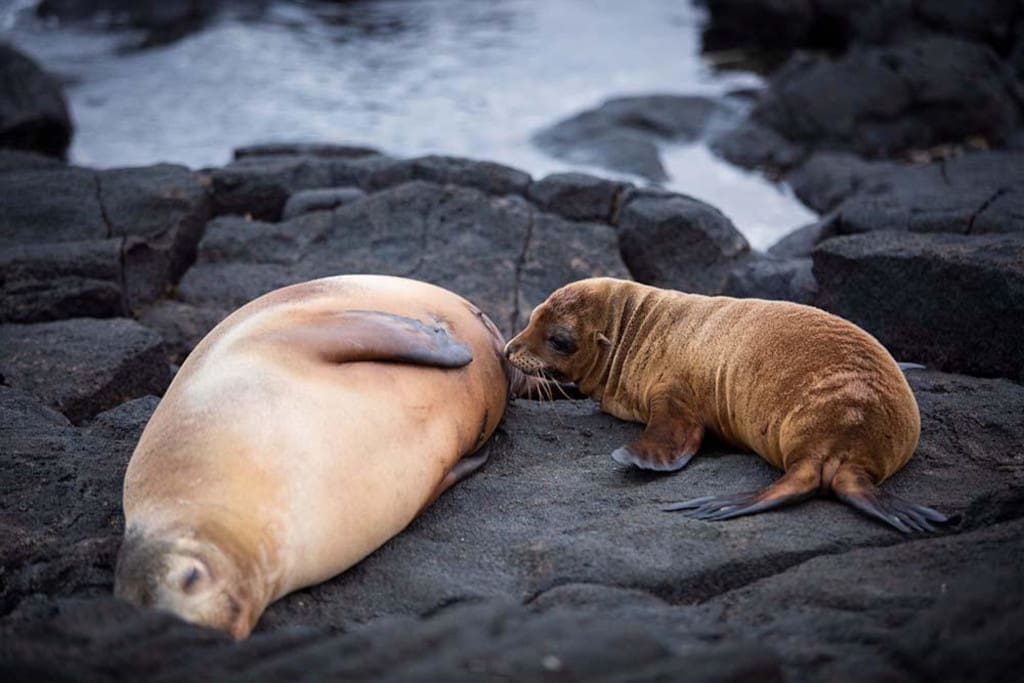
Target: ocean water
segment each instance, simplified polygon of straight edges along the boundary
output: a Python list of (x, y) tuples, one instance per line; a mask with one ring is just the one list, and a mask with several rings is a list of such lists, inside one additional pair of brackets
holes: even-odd
[[(7, 38), (64, 79), (77, 129), (70, 154), (75, 163), (104, 167), (176, 162), (195, 168), (227, 163), (234, 147), (268, 141), (322, 141), (368, 145), (399, 157), (436, 153), (499, 161), (541, 176), (555, 171), (580, 170), (608, 176), (609, 172), (558, 161), (538, 150), (529, 139), (536, 130), (613, 97), (648, 93), (716, 94), (760, 85), (759, 77), (748, 73), (716, 73), (699, 54), (703, 13), (684, 0), (370, 0), (363, 2), (271, 2), (259, 13), (228, 12), (174, 43), (142, 50), (125, 48), (140, 41), (137, 33), (39, 22), (9, 3), (0, 24)], [(666, 187), (709, 201), (727, 214), (758, 249), (815, 218), (787, 189), (725, 163), (699, 144), (666, 146), (663, 160), (671, 178)]]

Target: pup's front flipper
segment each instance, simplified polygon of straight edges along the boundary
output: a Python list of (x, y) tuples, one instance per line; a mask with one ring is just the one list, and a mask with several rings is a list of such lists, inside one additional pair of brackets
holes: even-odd
[(330, 363), (344, 363), (366, 361), (398, 362), (447, 368), (461, 368), (472, 361), (473, 355), (469, 347), (453, 339), (441, 324), (427, 324), (419, 320), (383, 311), (371, 310), (344, 310), (320, 313), (295, 322), (294, 326), (276, 330), (268, 335), (267, 340), (280, 345), (290, 352), (310, 354)]
[(655, 471), (668, 472), (681, 470), (698, 451), (704, 434), (704, 425), (693, 410), (674, 397), (664, 396), (659, 400), (652, 402), (650, 419), (643, 433), (635, 442), (619, 448), (612, 453), (612, 458), (618, 463)]

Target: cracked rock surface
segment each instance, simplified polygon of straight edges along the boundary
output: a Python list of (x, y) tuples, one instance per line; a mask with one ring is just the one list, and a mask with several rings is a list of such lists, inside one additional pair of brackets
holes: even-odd
[[(699, 681), (930, 680), (940, 677), (1011, 680), (1020, 663), (1024, 529), (1024, 398), (1014, 334), (982, 327), (997, 308), (1016, 312), (1017, 231), (996, 229), (983, 236), (891, 231), (838, 236), (821, 225), (770, 258), (755, 253), (717, 209), (690, 198), (575, 173), (537, 179), (498, 164), (446, 157), (397, 160), (367, 149), (325, 145), (265, 145), (238, 151), (236, 163), (196, 174), (171, 166), (103, 171), (67, 167), (33, 155), (0, 152), (0, 226), (4, 325), (0, 326), (0, 671), (3, 680), (324, 680), (695, 680)], [(709, 439), (698, 458), (674, 476), (623, 470), (609, 455), (642, 429), (603, 414), (590, 401), (514, 402), (490, 443), (487, 467), (446, 494), (378, 552), (337, 578), (286, 597), (269, 608), (252, 637), (244, 642), (112, 599), (113, 566), (122, 531), (120, 484), (131, 452), (174, 368), (205, 333), (234, 308), (271, 289), (306, 279), (349, 272), (388, 272), (433, 281), (472, 299), (510, 335), (552, 289), (577, 278), (606, 274), (713, 293), (726, 289), (747, 296), (819, 297), (879, 334), (895, 334), (892, 348), (930, 335), (934, 353), (961, 354), (963, 338), (977, 343), (968, 358), (986, 367), (925, 359), (956, 370), (1003, 376), (989, 379), (934, 371), (909, 373), (923, 419), (921, 444), (908, 466), (884, 485), (889, 491), (952, 515), (956, 521), (937, 537), (904, 537), (833, 500), (820, 500), (728, 522), (700, 522), (660, 511), (669, 501), (763, 487), (779, 474), (763, 461)], [(922, 277), (922, 298), (956, 277), (985, 286), (963, 288), (960, 308), (923, 305), (900, 276)], [(129, 243), (154, 255), (155, 271), (126, 269)], [(146, 296), (128, 297), (130, 273), (154, 273)], [(962, 327), (943, 337), (944, 321), (985, 331), (981, 340)], [(843, 205), (873, 184), (851, 183)], [(913, 203), (916, 196), (893, 184), (892, 196)], [(961, 171), (948, 163), (945, 173), (955, 183)]]
[[(763, 460), (714, 444), (674, 477), (627, 473), (610, 460), (609, 451), (636, 436), (640, 427), (603, 416), (590, 402), (515, 403), (489, 447), (491, 460), (482, 472), (452, 490), (379, 551), (340, 577), (284, 598), (269, 609), (252, 639), (236, 647), (224, 636), (110, 599), (114, 553), (121, 529), (116, 495), (130, 449), (156, 400), (143, 398), (101, 415), (87, 428), (76, 428), (26, 394), (3, 389), (3, 434), (14, 450), (4, 474), (8, 481), (33, 480), (33, 491), (11, 500), (5, 517), (7, 570), (0, 658), (48, 677), (87, 673), (102, 680), (150, 675), (211, 680), (230, 674), (275, 681), (291, 672), (344, 675), (359, 680), (438, 676), (455, 681), (505, 673), (534, 680), (557, 671), (568, 678), (651, 680), (687, 670), (702, 680), (809, 680), (822, 676), (917, 677), (950, 665), (1003, 681), (1018, 655), (1009, 648), (990, 660), (986, 638), (1008, 645), (1024, 607), (1017, 582), (1024, 567), (1021, 496), (1024, 389), (1012, 382), (917, 371), (910, 376), (923, 413), (923, 439), (916, 457), (885, 486), (893, 492), (961, 517), (945, 536), (909, 540), (832, 500), (816, 500), (776, 512), (720, 523), (698, 522), (660, 511), (660, 504), (684, 497), (760, 487), (778, 475)], [(85, 501), (76, 515), (65, 510), (69, 490)], [(962, 614), (973, 614), (970, 629), (959, 621)]]

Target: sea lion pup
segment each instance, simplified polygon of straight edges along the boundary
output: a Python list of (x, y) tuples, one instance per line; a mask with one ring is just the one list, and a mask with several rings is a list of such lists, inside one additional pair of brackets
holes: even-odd
[(705, 519), (725, 519), (755, 513), (829, 491), (857, 509), (905, 532), (933, 530), (932, 523), (947, 521), (944, 515), (877, 489), (878, 484), (904, 466), (916, 449), (921, 422), (913, 393), (894, 359), (871, 335), (849, 322), (813, 307), (784, 302), (692, 295), (610, 278), (595, 278), (572, 283), (558, 290), (533, 311), (528, 326), (506, 345), (506, 355), (515, 366), (534, 375), (572, 381), (613, 417), (647, 424), (638, 440), (613, 452), (615, 461), (651, 470), (672, 471), (683, 468), (699, 449), (706, 427), (733, 444), (749, 448), (786, 473), (764, 490), (701, 498), (671, 505), (665, 510), (685, 510), (689, 516)]
[(294, 590), (326, 580), (355, 564), (404, 528), (442, 492), (483, 465), (487, 452), (477, 452), (501, 420), (509, 393), (536, 390), (538, 383), (508, 369), (502, 355), (503, 338), (490, 320), (469, 302), (446, 290), (422, 282), (383, 276), (341, 276), (294, 285), (266, 294), (233, 313), (205, 337), (186, 360), (144, 430), (125, 474), (123, 500), (126, 529), (115, 572), (115, 594), (132, 602), (166, 609), (190, 621), (224, 630), (239, 638), (247, 636), (268, 604)]

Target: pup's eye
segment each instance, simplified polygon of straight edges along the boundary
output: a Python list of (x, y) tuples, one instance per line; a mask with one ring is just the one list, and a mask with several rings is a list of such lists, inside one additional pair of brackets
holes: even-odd
[(577, 350), (577, 346), (571, 335), (564, 331), (560, 330), (556, 330), (551, 333), (547, 339), (547, 344), (555, 351), (562, 354), (571, 354)]

